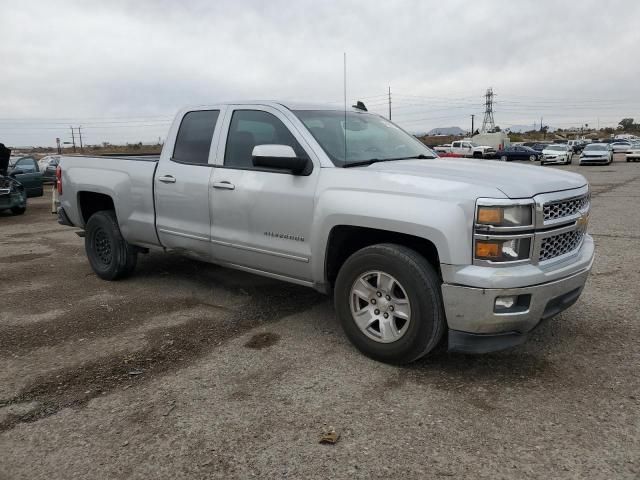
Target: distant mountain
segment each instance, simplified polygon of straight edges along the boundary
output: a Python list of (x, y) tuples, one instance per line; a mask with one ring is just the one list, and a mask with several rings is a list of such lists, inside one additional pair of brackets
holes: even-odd
[(443, 127), (439, 128), (435, 128), (430, 131), (426, 134), (431, 136), (436, 135), (457, 136), (466, 134), (466, 131), (458, 127)]
[[(529, 124), (531, 125), (512, 125), (504, 128), (507, 129), (512, 132), (517, 133), (521, 133), (539, 129), (540, 125), (539, 124), (535, 125), (533, 124)], [(552, 132), (556, 130), (555, 127), (553, 127), (549, 126), (549, 132)]]

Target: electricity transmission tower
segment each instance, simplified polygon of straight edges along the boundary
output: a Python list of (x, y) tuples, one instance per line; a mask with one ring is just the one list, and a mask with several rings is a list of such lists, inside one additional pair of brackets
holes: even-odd
[(484, 133), (491, 132), (495, 131), (495, 125), (493, 113), (493, 100), (494, 94), (491, 86), (487, 91), (485, 95), (485, 110), (483, 122), (481, 131)]

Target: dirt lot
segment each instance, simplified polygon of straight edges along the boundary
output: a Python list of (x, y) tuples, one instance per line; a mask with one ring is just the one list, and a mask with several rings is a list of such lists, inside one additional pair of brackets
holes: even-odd
[[(328, 299), (310, 290), (161, 253), (142, 256), (135, 277), (114, 284), (96, 279), (84, 257), (83, 241), (70, 228), (59, 226), (49, 211), (48, 197), (30, 201), (27, 213), (20, 218), (0, 213), (0, 276), (3, 288), (0, 315), (0, 479), (134, 478), (529, 478), (640, 478), (640, 164), (627, 164), (620, 156), (613, 165), (598, 167), (542, 167), (576, 170), (590, 178), (594, 194), (590, 228), (597, 245), (597, 261), (581, 300), (570, 309), (541, 327), (524, 347), (481, 357), (442, 353), (402, 368), (375, 363), (356, 352), (343, 336)], [(336, 445), (319, 445), (320, 434), (331, 425), (341, 436)]]

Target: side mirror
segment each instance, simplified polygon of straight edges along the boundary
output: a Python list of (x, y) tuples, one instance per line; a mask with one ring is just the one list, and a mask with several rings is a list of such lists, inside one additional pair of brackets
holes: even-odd
[(267, 168), (288, 170), (295, 175), (303, 175), (307, 174), (311, 161), (306, 158), (301, 158), (297, 157), (295, 152), (291, 146), (274, 144), (265, 144), (263, 145), (257, 145), (253, 148), (252, 157), (254, 166)]
[(9, 174), (10, 177), (14, 177), (14, 179), (16, 175), (24, 174), (25, 173), (23, 170), (19, 169), (14, 169), (16, 170), (12, 170)]

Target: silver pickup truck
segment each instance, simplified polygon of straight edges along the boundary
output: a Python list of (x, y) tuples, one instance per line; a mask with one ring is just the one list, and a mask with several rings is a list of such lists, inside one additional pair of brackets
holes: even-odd
[(184, 109), (176, 116), (160, 156), (95, 157), (63, 156), (58, 172), (59, 223), (85, 229), (85, 249), (92, 269), (103, 279), (114, 280), (132, 274), (138, 254), (157, 249), (177, 251), (197, 259), (304, 285), (333, 295), (336, 313), (348, 337), (360, 351), (378, 360), (396, 363), (412, 362), (446, 341), (450, 351), (482, 353), (519, 345), (536, 326), (575, 303), (581, 293), (594, 259), (594, 242), (586, 232), (590, 203), (589, 185), (581, 175), (538, 167), (468, 159), (444, 160), (399, 127), (381, 117), (354, 107), (346, 111), (324, 106), (268, 102), (245, 102)]

